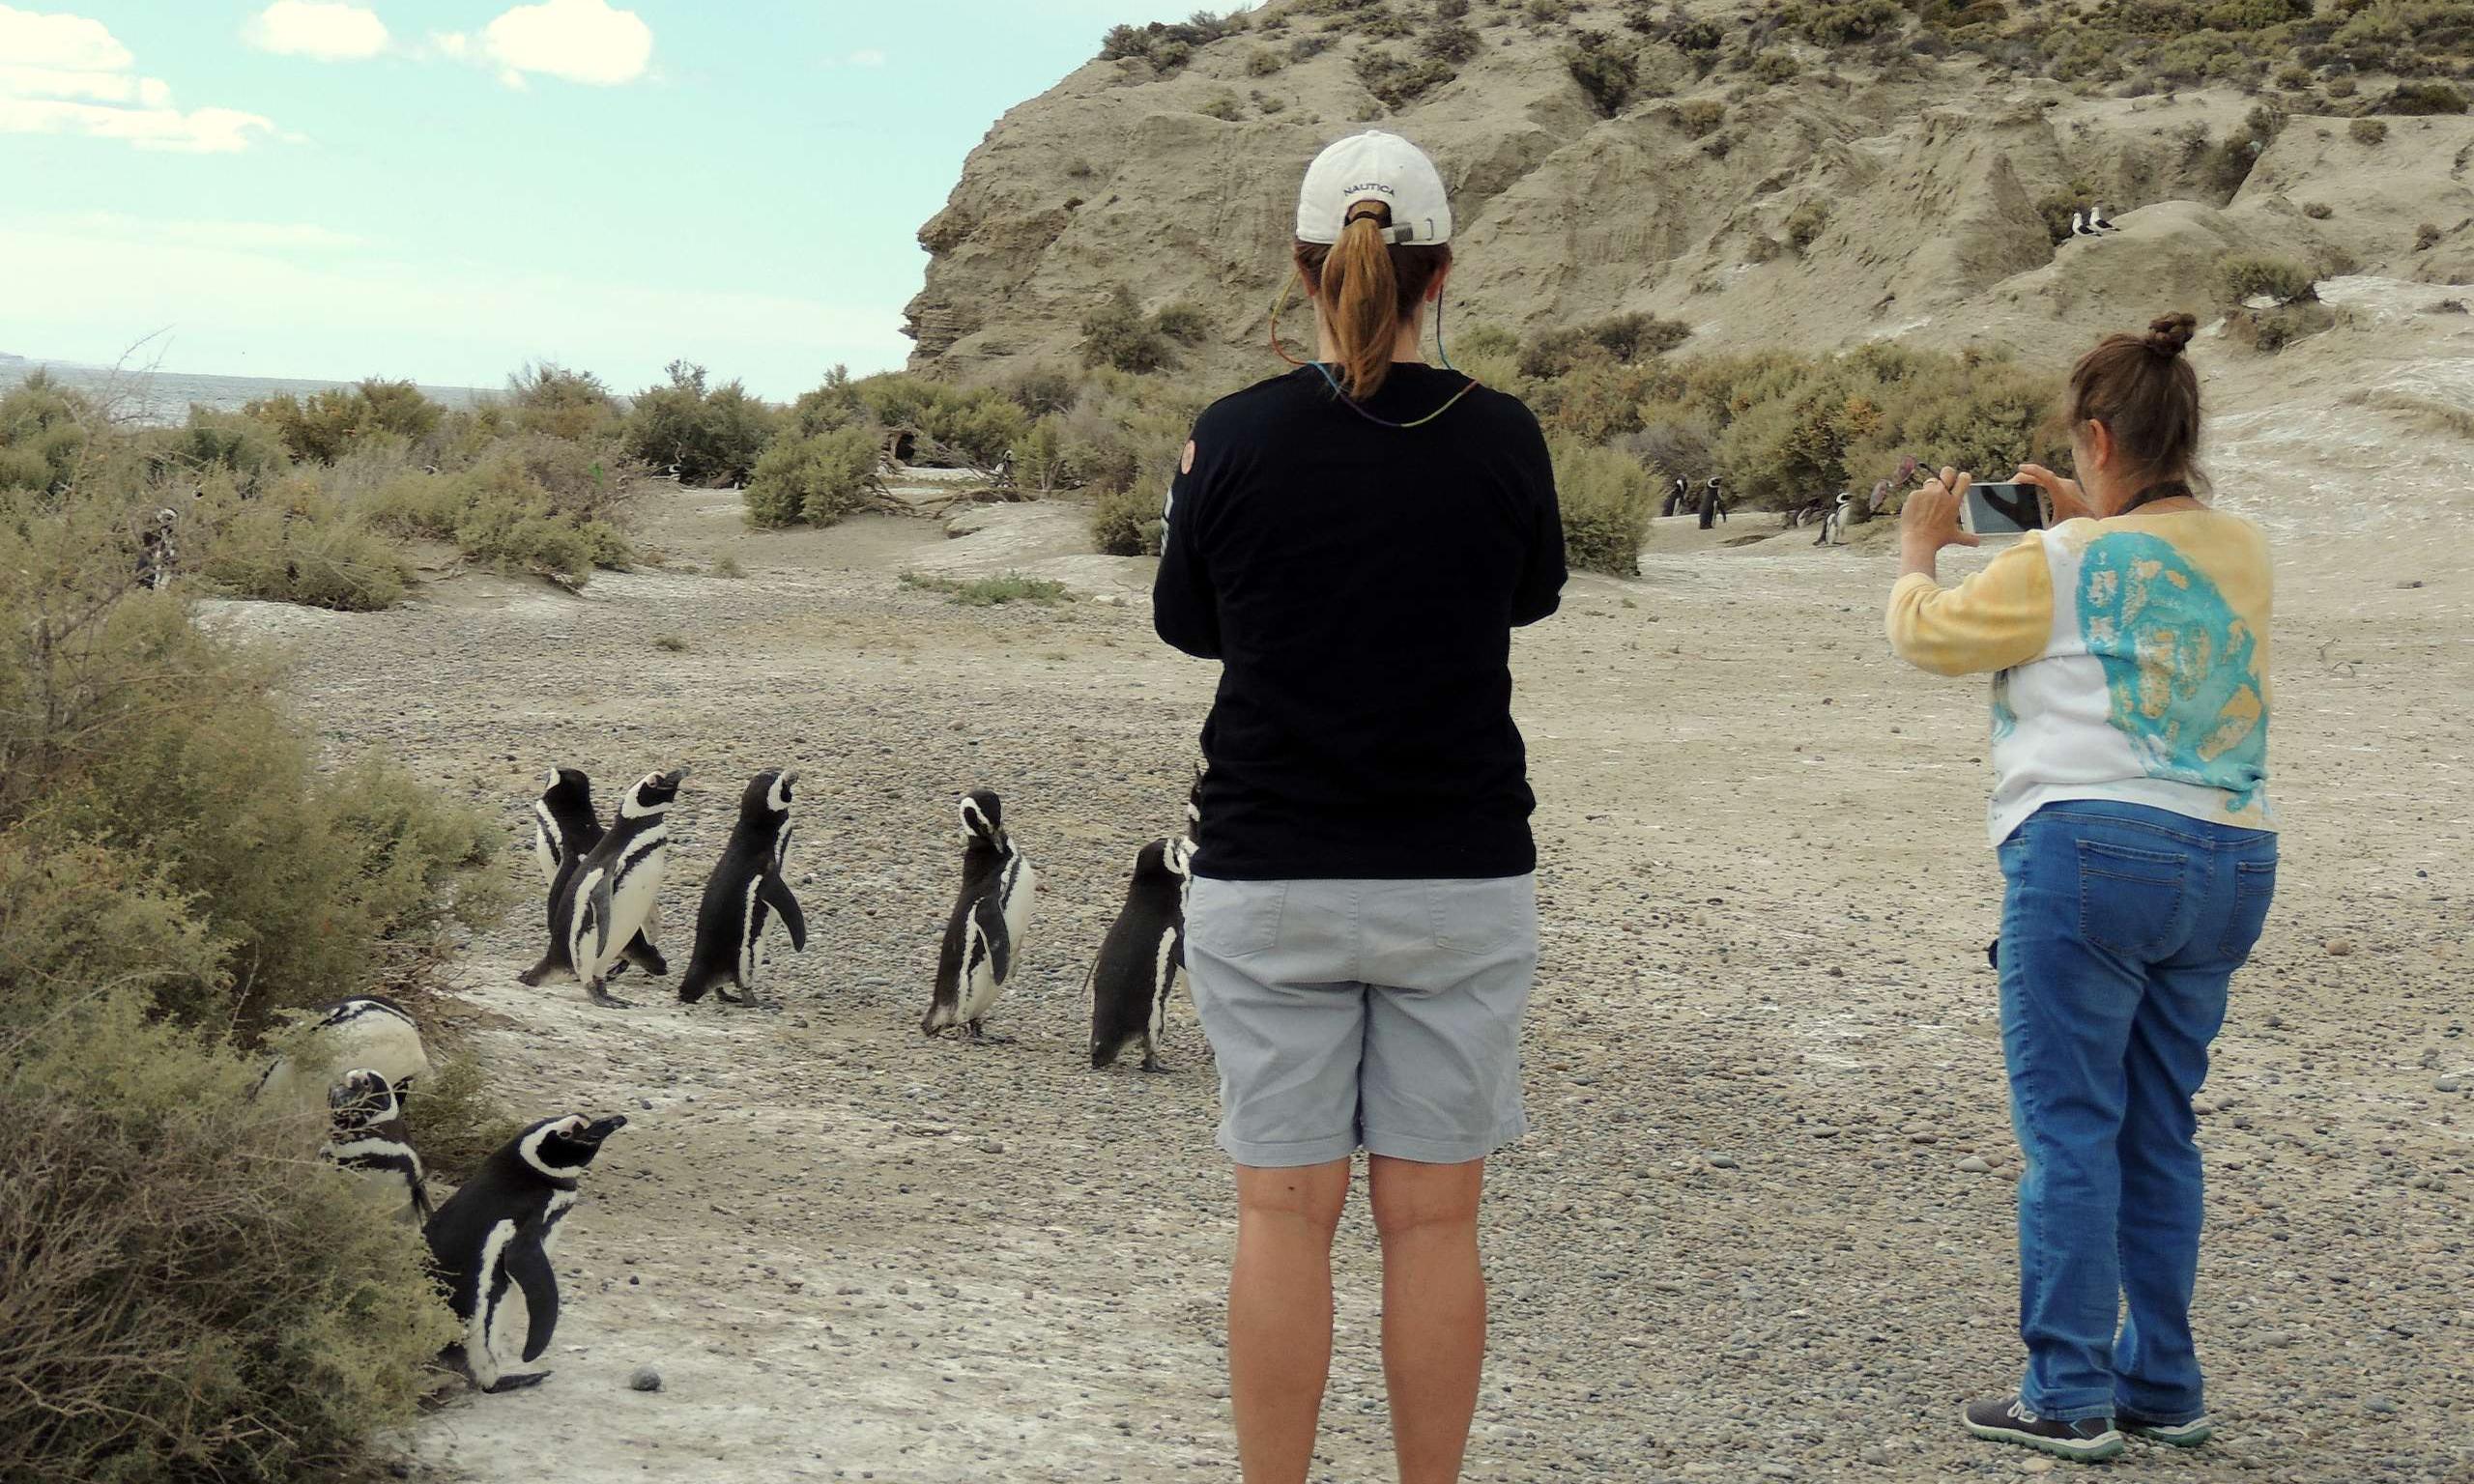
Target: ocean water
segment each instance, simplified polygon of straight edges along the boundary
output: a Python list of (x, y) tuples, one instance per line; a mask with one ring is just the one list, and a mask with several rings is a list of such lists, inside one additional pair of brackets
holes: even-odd
[[(13, 385), (39, 368), (63, 385), (111, 404), (117, 416), (143, 424), (177, 424), (184, 421), (192, 404), (219, 411), (238, 411), (250, 401), (286, 391), (300, 397), (354, 382), (244, 377), (121, 369), (0, 356), (0, 389)], [(502, 394), (502, 389), (421, 385), (423, 394), (450, 409), (462, 409)]]

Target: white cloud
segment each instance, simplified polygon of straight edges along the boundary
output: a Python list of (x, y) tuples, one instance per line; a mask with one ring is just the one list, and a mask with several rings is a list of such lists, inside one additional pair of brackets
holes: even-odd
[(375, 12), (343, 0), (274, 0), (247, 27), (245, 34), (253, 46), (279, 54), (303, 56), (324, 61), (366, 59), (386, 50), (390, 36)]
[(172, 90), (163, 80), (135, 73), (135, 57), (100, 22), (73, 14), (37, 13), (0, 6), (0, 133), (79, 134), (124, 141), (142, 148), (196, 153), (226, 153), (245, 149), (258, 136), (274, 132), (274, 125), (263, 116), (232, 108), (206, 107), (184, 111), (172, 105)]
[[(607, 86), (627, 83), (644, 75), (650, 63), (653, 33), (636, 12), (613, 9), (605, 0), (543, 0), (510, 9), (493, 19), (480, 33), (479, 55), (500, 67), (502, 78), (511, 86), (523, 86), (526, 74), (538, 73), (579, 83)], [(473, 49), (464, 38), (450, 34), (434, 39), (450, 55), (465, 55)]]
[(159, 219), (99, 211), (49, 215), (29, 223), (47, 232), (75, 237), (107, 239), (117, 243), (166, 243), (241, 252), (340, 251), (366, 245), (363, 238), (312, 223), (209, 219)]
[(888, 59), (885, 51), (875, 48), (863, 48), (852, 52), (847, 58), (848, 64), (858, 67), (879, 68), (885, 65)]
[(33, 13), (0, 5), (0, 56), (18, 66), (79, 71), (111, 71), (129, 68), (135, 60), (101, 22), (72, 14)]

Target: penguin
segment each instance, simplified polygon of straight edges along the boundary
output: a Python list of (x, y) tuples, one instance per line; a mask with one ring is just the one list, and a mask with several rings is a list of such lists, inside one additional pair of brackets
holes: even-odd
[(956, 1024), (964, 1027), (971, 1041), (1003, 1042), (1009, 1039), (986, 1035), (981, 1022), (1015, 975), (1033, 916), (1038, 875), (1030, 862), (1012, 842), (1003, 825), (1001, 802), (995, 793), (982, 788), (964, 796), (959, 804), (964, 845), (962, 885), (944, 933), (932, 1001), (920, 1028), (930, 1038)]
[(175, 534), (179, 516), (175, 510), (164, 507), (158, 509), (140, 534), (140, 551), (136, 565), (136, 579), (139, 585), (150, 590), (160, 590), (168, 586), (178, 556)]
[(681, 769), (647, 775), (630, 787), (610, 829), (576, 864), (550, 903), (548, 918), (551, 947), (543, 961), (518, 978), (529, 986), (569, 977), (582, 981), (592, 1004), (626, 1009), (629, 1003), (609, 995), (604, 984), (622, 957), (624, 947), (651, 917), (666, 866), (669, 832), (666, 818), (687, 773)]
[[(690, 962), (678, 986), (681, 1001), (695, 1004), (711, 988), (726, 1002), (752, 1002), (763, 960), (763, 937), (768, 912), (780, 914), (794, 952), (803, 952), (806, 934), (803, 914), (782, 872), (793, 827), (791, 820), (792, 789), (801, 773), (793, 769), (758, 772), (743, 791), (738, 820), (703, 893)], [(733, 984), (745, 993), (745, 1000), (729, 992)]]
[(1688, 498), (1688, 482), (1683, 476), (1677, 476), (1672, 483), (1661, 511), (1662, 517), (1673, 517), (1682, 512)]
[(1706, 482), (1698, 513), (1698, 527), (1702, 529), (1712, 528), (1713, 522), (1723, 522), (1726, 518), (1726, 511), (1720, 489), (1720, 479), (1716, 476), (1712, 476)]
[(1136, 858), (1126, 902), (1106, 936), (1085, 985), (1093, 1001), (1091, 1057), (1094, 1070), (1111, 1068), (1123, 1053), (1138, 1042), (1143, 1052), (1141, 1071), (1166, 1072), (1156, 1053), (1170, 1001), (1184, 970), (1184, 894), (1191, 871), (1192, 841), (1163, 838), (1144, 846)]
[(441, 1357), (485, 1392), (502, 1392), (539, 1384), (551, 1373), (504, 1374), (493, 1331), (510, 1279), (522, 1289), (529, 1317), (523, 1360), (537, 1360), (552, 1341), (559, 1313), (558, 1284), (552, 1265), (561, 1222), (577, 1200), (579, 1181), (608, 1136), (628, 1123), (622, 1115), (589, 1121), (579, 1114), (541, 1120), (501, 1148), (432, 1216), (423, 1228), (433, 1270), (465, 1332)]
[(393, 1216), (408, 1215), (424, 1227), (435, 1212), (426, 1188), (424, 1167), (412, 1143), (397, 1093), (383, 1074), (371, 1069), (351, 1070), (330, 1091), (331, 1127), (321, 1157), (360, 1178), (371, 1200)]
[(1844, 528), (1848, 512), (1856, 500), (1851, 491), (1841, 491), (1821, 522), (1821, 530), (1814, 545), (1844, 545)]
[(291, 1046), (269, 1065), (252, 1096), (274, 1106), (291, 1103), (311, 1114), (326, 1110), (326, 1093), (337, 1069), (369, 1069), (385, 1078), (399, 1104), (409, 1103), (413, 1082), (432, 1070), (415, 1018), (398, 1002), (380, 996), (366, 995), (349, 998), (319, 1009), (289, 1038)]
[[(574, 768), (553, 767), (546, 775), (544, 790), (533, 806), (535, 823), (533, 850), (553, 911), (565, 878), (575, 865), (598, 843), (605, 833), (593, 812), (589, 775)], [(667, 962), (652, 940), (660, 926), (657, 910), (629, 941), (622, 960), (652, 976), (666, 976)], [(553, 945), (538, 963), (518, 980), (532, 986), (562, 975), (555, 932)]]

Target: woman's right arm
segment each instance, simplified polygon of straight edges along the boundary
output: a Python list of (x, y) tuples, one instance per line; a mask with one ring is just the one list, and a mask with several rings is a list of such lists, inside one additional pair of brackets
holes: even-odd
[(1560, 593), (1568, 577), (1563, 528), (1550, 454), (1541, 429), (1523, 408), (1524, 436), (1520, 439), (1519, 467), (1529, 504), (1529, 543), (1514, 589), (1511, 621), (1514, 626), (1530, 625), (1555, 614), (1560, 608)]

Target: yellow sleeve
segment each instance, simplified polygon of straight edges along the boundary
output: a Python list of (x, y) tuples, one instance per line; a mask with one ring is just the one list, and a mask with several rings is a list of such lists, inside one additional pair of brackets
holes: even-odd
[(1950, 676), (2001, 671), (2036, 658), (2048, 646), (2053, 619), (2052, 578), (2039, 536), (2029, 535), (1997, 556), (1988, 566), (1946, 590), (1924, 575), (1910, 573), (1893, 588), (1884, 623), (1893, 652), (1920, 669)]

